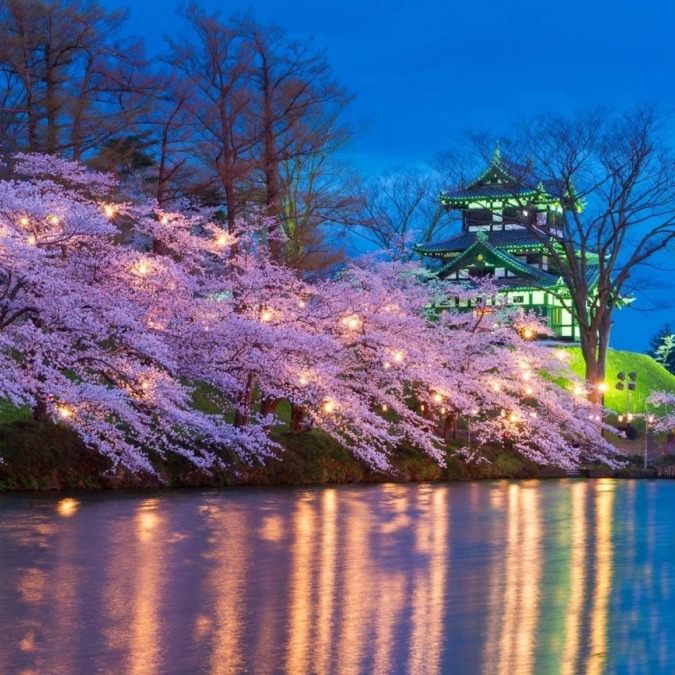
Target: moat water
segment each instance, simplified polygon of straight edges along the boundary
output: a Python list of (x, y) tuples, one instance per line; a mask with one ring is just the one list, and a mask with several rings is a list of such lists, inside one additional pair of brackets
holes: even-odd
[(634, 673), (675, 671), (675, 481), (572, 480), (309, 488), (53, 495), (27, 494), (0, 496), (0, 673), (310, 673)]

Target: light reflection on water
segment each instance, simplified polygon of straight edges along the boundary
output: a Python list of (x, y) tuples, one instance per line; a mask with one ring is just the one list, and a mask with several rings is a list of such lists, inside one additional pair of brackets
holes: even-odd
[(272, 673), (410, 673), (672, 672), (675, 662), (675, 616), (671, 611), (675, 558), (675, 482), (570, 481), (485, 483), (180, 492), (149, 494), (81, 494), (74, 497), (15, 495), (0, 497), (0, 673)]

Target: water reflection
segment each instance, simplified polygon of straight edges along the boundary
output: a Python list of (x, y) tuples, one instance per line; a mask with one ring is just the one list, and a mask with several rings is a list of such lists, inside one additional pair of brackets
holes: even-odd
[(471, 484), (177, 493), (154, 496), (99, 495), (60, 499), (40, 496), (16, 496), (0, 498), (0, 626), (4, 643), (0, 653), (0, 672), (260, 673), (465, 672), (503, 673), (640, 671), (666, 668), (675, 661), (675, 650), (669, 637), (675, 626), (670, 610), (675, 579), (675, 546), (668, 517), (675, 507), (675, 483), (576, 481)]
[(514, 484), (507, 487), (506, 518), (506, 536), (504, 558), (498, 564), (500, 568), (493, 573), (490, 597), (490, 614), (492, 619), (488, 627), (489, 637), (486, 646), (485, 671), (490, 672), (527, 674), (533, 672), (535, 641), (540, 604), (539, 589), (542, 570), (540, 512), (536, 487), (531, 484)]

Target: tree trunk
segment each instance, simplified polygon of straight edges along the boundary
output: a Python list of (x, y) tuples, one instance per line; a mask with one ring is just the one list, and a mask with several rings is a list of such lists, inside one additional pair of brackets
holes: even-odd
[(45, 421), (50, 419), (50, 414), (49, 416), (47, 405), (45, 400), (38, 398), (37, 402), (32, 411), (34, 421)]
[(443, 437), (445, 444), (450, 440), (456, 440), (457, 413), (453, 412), (446, 416), (444, 420), (443, 429)]
[(57, 150), (57, 122), (56, 115), (58, 106), (57, 102), (55, 76), (55, 67), (52, 62), (52, 56), (49, 44), (45, 46), (45, 58), (44, 56), (46, 93), (45, 102), (47, 125), (45, 150), (47, 154), (55, 154)]
[(307, 428), (305, 424), (305, 417), (306, 411), (304, 406), (292, 403), (291, 406), (290, 431), (295, 434), (301, 434), (307, 431)]
[(599, 362), (596, 356), (590, 355), (586, 360), (586, 380), (589, 390), (588, 397), (590, 402), (596, 405), (603, 405), (603, 393), (599, 387), (600, 384), (604, 382), (604, 363)]
[(247, 377), (245, 388), (239, 398), (237, 409), (234, 420), (234, 426), (237, 428), (245, 428), (250, 422), (250, 414), (253, 396), (255, 381), (255, 376), (253, 372), (250, 372)]

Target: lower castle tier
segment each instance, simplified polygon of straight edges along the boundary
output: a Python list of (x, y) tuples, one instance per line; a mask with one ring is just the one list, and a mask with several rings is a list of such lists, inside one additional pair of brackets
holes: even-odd
[[(559, 339), (578, 341), (579, 329), (571, 314), (564, 306), (564, 301), (568, 296), (566, 286), (550, 264), (544, 248), (535, 235), (524, 228), (517, 229), (464, 231), (455, 236), (440, 242), (417, 245), (417, 252), (426, 257), (428, 265), (440, 279), (458, 283), (468, 280), (491, 276), (501, 289), (500, 293), (509, 305), (521, 307), (525, 310), (530, 310), (547, 319), (549, 326)], [(589, 287), (593, 287), (597, 278), (597, 265), (588, 265)]]

